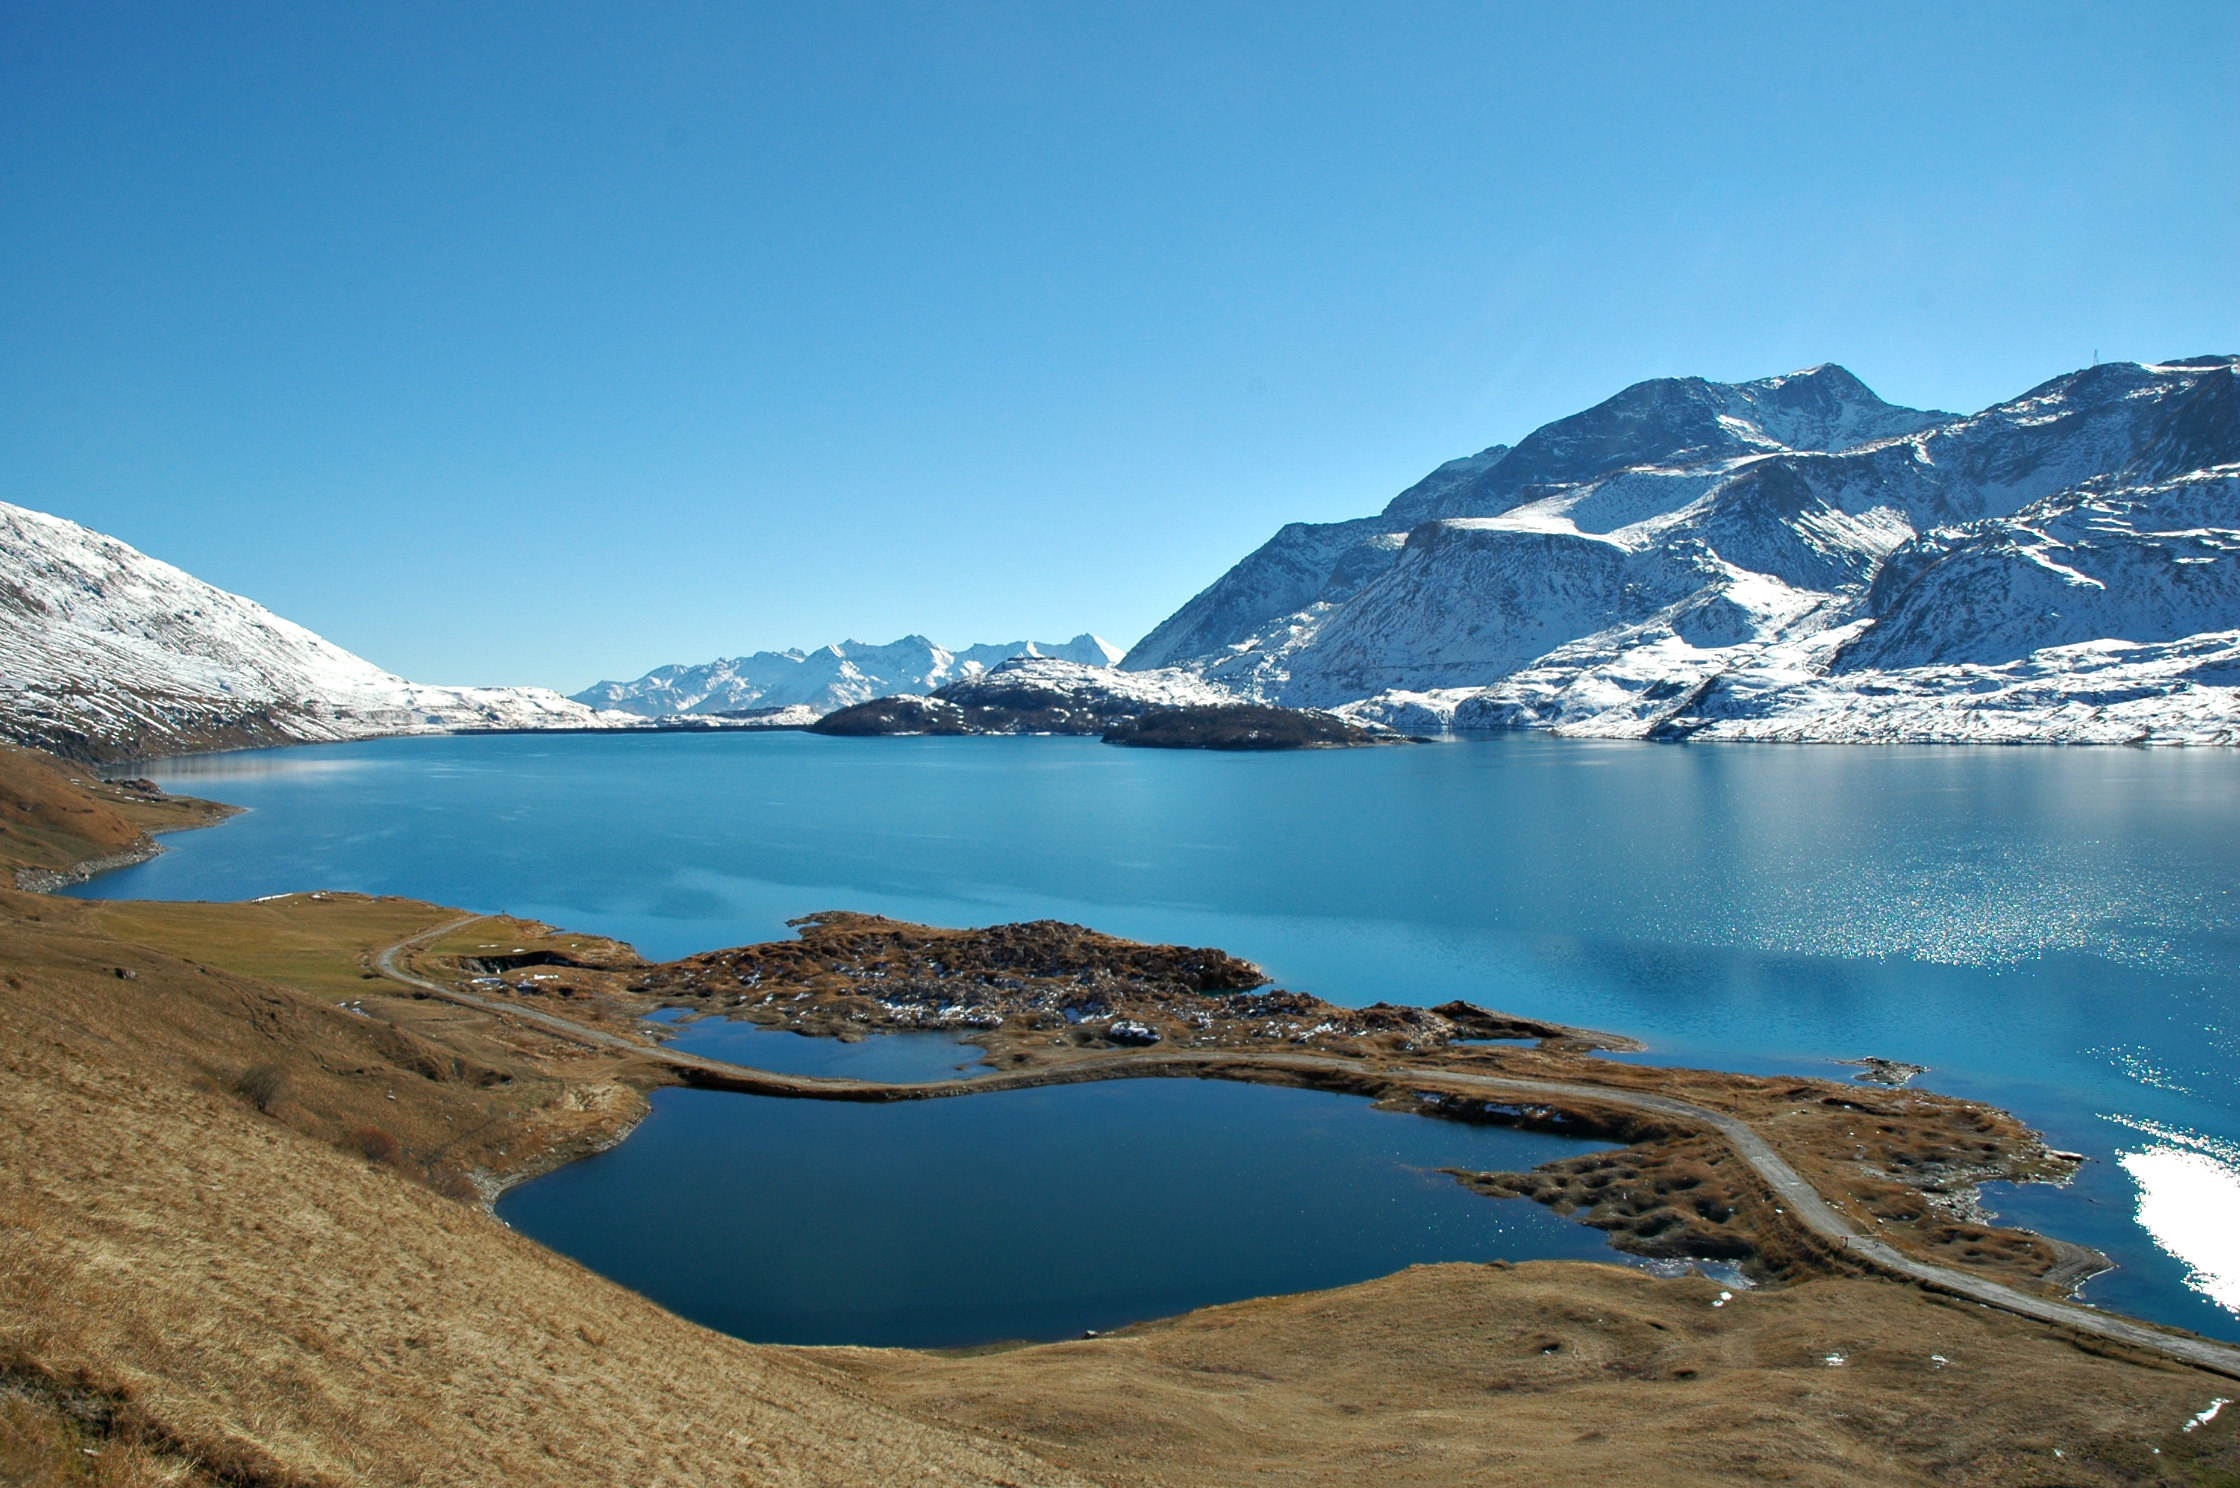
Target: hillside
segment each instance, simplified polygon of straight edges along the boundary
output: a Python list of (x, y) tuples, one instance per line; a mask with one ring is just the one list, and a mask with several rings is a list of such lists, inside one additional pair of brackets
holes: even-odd
[(105, 782), (50, 755), (0, 744), (0, 881), (10, 887), (46, 891), (105, 870), (145, 860), (161, 850), (152, 835), (212, 824), (232, 814), (236, 808), (193, 798), (169, 796), (147, 781)]
[(395, 676), (241, 596), (228, 593), (116, 540), (59, 518), (0, 502), (0, 736), (75, 759), (114, 760), (199, 750), (454, 730), (609, 726), (615, 721), (543, 688), (429, 687)]
[(1642, 384), (1521, 440), (1442, 467), (1369, 519), (1287, 527), (1144, 638), (1123, 665), (1183, 668), (1253, 699), (1345, 710), (1399, 727), (1547, 728), (1584, 735), (1844, 740), (1975, 739), (2231, 743), (2240, 740), (2240, 385), (2231, 356), (2152, 365), (2108, 364), (2067, 375), (1969, 418), (1893, 407), (1835, 366), (1740, 385), (1671, 378)]

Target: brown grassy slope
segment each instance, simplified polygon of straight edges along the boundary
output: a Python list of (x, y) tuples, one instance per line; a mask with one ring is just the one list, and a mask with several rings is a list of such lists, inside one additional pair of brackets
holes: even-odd
[[(1027, 1454), (968, 1432), (920, 1425), (809, 1357), (749, 1346), (695, 1327), (513, 1234), (472, 1207), (449, 1201), (212, 1088), (203, 1071), (239, 1061), (246, 1040), (287, 1041), (328, 1053), (319, 1020), (352, 1016), (274, 999), (274, 990), (94, 936), (53, 903), (8, 894), (0, 937), (0, 1311), (0, 1365), (42, 1389), (74, 1381), (132, 1407), (145, 1432), (240, 1480), (390, 1483), (831, 1483), (1072, 1481)], [(372, 1074), (337, 1067), (321, 1076), (339, 1089), (399, 1080), (395, 1068)], [(198, 1052), (181, 1046), (199, 1036), (223, 1046)]]
[(1086, 1341), (962, 1357), (853, 1349), (837, 1356), (889, 1398), (923, 1412), (1009, 1434), (1109, 1484), (1398, 1485), (1605, 1483), (1684, 1485), (1766, 1481), (1830, 1485), (2240, 1483), (2240, 1432), (2220, 1418), (2190, 1433), (2183, 1424), (2232, 1383), (2153, 1360), (2118, 1361), (2019, 1319), (1879, 1280), (1841, 1279), (1742, 1294), (1715, 1308), (1721, 1289), (1705, 1280), (1664, 1281), (1624, 1268), (1535, 1261), (1518, 1266), (1430, 1265), (1340, 1290), (1245, 1302)]
[(200, 1488), (218, 1481), (192, 1460), (157, 1444), (126, 1438), (104, 1414), (106, 1399), (80, 1388), (57, 1394), (17, 1375), (0, 1384), (0, 1482), (23, 1488)]
[[(313, 891), (242, 903), (177, 903), (131, 900), (89, 901), (94, 923), (104, 934), (151, 945), (203, 963), (274, 981), (306, 992), (343, 998), (395, 990), (372, 966), (374, 955), (403, 939), (462, 918), (461, 910), (405, 898)], [(436, 943), (463, 947), (548, 950), (605, 964), (640, 965), (630, 947), (601, 937), (556, 932), (536, 922), (493, 916), (473, 920), (465, 929)]]
[[(354, 1151), (383, 1150), (390, 1166), (460, 1199), (606, 1144), (644, 1115), (643, 1089), (666, 1078), (654, 1068), (437, 1001), (414, 998), (391, 981), (362, 979), (367, 948), (457, 917), (454, 911), (413, 901), (350, 895), (296, 896), (259, 905), (164, 905), (54, 899), (0, 892), (0, 966), (91, 979), (103, 993), (52, 1004), (47, 1011), (87, 1035), (160, 1062), (177, 1077), (212, 1091), (235, 1091), (253, 1069), (272, 1077), (267, 1114), (300, 1135)], [(228, 965), (276, 965), (301, 973), (312, 992), (228, 970)], [(176, 949), (111, 938), (111, 926), (162, 934)]]
[(21, 870), (65, 872), (83, 863), (154, 851), (149, 834), (206, 825), (233, 813), (234, 808), (186, 797), (173, 797), (103, 783), (78, 767), (44, 754), (0, 743), (0, 882), (13, 887)]

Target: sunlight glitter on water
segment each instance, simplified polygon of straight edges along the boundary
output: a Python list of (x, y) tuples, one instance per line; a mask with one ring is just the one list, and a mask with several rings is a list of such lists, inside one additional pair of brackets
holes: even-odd
[(2188, 1284), (2229, 1310), (2240, 1311), (2240, 1168), (2205, 1151), (2173, 1146), (2157, 1146), (2122, 1154), (2118, 1160), (2138, 1185), (2137, 1219), (2161, 1247), (2189, 1267)]

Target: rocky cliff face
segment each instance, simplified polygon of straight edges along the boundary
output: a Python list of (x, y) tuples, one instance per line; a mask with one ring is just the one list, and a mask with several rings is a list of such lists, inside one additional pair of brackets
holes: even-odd
[[(1676, 378), (1641, 384), (1586, 412), (1437, 471), (1371, 519), (1287, 528), (1151, 634), (1124, 664), (1180, 666), (1252, 699), (1347, 710), (1399, 726), (1543, 727), (1584, 734), (1846, 738), (1978, 738), (1965, 697), (2002, 697), (1998, 737), (2230, 739), (2240, 718), (2218, 675), (2141, 648), (2240, 630), (2240, 379), (2232, 356), (2150, 365), (2112, 364), (2070, 374), (1971, 417), (1892, 407), (1836, 366), (1733, 386)], [(2119, 724), (2082, 716), (2132, 662), (2146, 669), (2117, 689), (2160, 688), (2161, 703), (2130, 697)], [(2020, 666), (2005, 682), (1950, 669)]]
[(545, 689), (433, 687), (399, 678), (248, 600), (216, 588), (119, 541), (62, 519), (0, 502), (0, 735), (65, 755), (99, 760), (202, 749), (457, 730), (605, 726), (615, 721)]

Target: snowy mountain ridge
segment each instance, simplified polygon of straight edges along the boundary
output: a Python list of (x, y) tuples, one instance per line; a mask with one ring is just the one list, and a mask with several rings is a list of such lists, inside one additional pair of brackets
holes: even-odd
[(60, 518), (0, 502), (0, 734), (64, 754), (101, 760), (200, 749), (460, 730), (613, 726), (632, 721), (598, 713), (546, 689), (433, 687), (399, 678), (241, 596), (217, 588), (112, 538)]
[[(1250, 699), (1338, 709), (1404, 727), (1529, 727), (1596, 735), (1839, 738), (2176, 738), (2230, 742), (2239, 728), (2225, 664), (2197, 646), (2183, 665), (2157, 646), (2240, 629), (2240, 358), (2213, 357), (2158, 364), (2110, 363), (2063, 376), (1972, 417), (1895, 408), (1837, 366), (1735, 385), (1665, 378), (1435, 472), (1369, 519), (1288, 526), (1152, 631), (1123, 665), (1185, 668)], [(2079, 712), (2111, 686), (2160, 688), (2163, 704), (2136, 699), (2090, 723)], [(1963, 696), (2006, 698), (1996, 728), (1969, 723)]]
[(1045, 658), (1103, 670), (1115, 666), (1125, 653), (1094, 635), (1085, 633), (1065, 642), (1018, 642), (976, 645), (952, 652), (917, 634), (881, 646), (850, 640), (809, 651), (769, 651), (692, 666), (676, 665), (660, 668), (632, 682), (603, 681), (573, 696), (575, 702), (650, 718), (787, 709), (809, 718), (881, 697), (930, 694), (948, 685), (981, 675), (1014, 658)]

